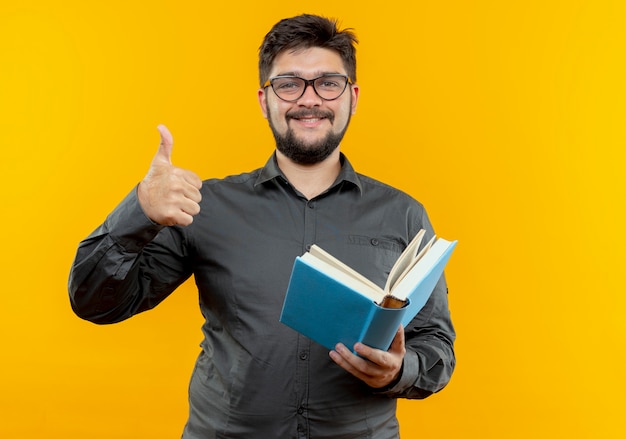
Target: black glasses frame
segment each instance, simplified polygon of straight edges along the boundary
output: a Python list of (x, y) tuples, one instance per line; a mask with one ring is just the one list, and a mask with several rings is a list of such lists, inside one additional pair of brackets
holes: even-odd
[[(312, 79), (307, 79), (294, 75), (280, 75), (270, 78), (264, 83), (263, 88), (270, 86), (278, 98), (286, 102), (294, 102), (300, 99), (305, 94), (307, 87), (311, 86), (315, 92), (317, 96), (326, 101), (332, 101), (341, 97), (347, 88), (348, 84), (354, 84), (348, 75), (340, 74), (332, 74), (324, 74)], [(339, 94), (339, 95), (333, 98), (326, 98), (320, 95), (315, 86), (315, 81), (321, 78), (325, 78), (326, 77), (341, 77), (347, 80), (343, 90)], [(304, 81), (305, 85), (300, 95), (293, 99), (285, 99), (278, 94), (274, 88), (274, 81), (278, 79), (282, 79), (285, 78), (289, 78), (298, 79)]]

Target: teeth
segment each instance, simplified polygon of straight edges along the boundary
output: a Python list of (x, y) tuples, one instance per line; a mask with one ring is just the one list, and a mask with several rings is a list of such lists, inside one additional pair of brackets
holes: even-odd
[(317, 118), (312, 118), (310, 119), (300, 119), (301, 122), (310, 123), (311, 123), (321, 120)]

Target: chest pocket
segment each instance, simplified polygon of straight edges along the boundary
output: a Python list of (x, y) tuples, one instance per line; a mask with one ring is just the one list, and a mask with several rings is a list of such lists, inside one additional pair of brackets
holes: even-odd
[(392, 267), (399, 257), (404, 247), (396, 240), (386, 238), (360, 235), (348, 235), (344, 251), (346, 252), (345, 259), (340, 257), (341, 260), (360, 273), (383, 288)]

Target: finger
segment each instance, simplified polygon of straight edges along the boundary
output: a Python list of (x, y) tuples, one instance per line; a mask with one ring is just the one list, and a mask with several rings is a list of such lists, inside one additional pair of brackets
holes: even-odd
[(195, 173), (191, 171), (187, 170), (182, 170), (181, 174), (180, 174), (185, 181), (192, 186), (197, 189), (201, 189), (202, 185), (202, 181), (200, 177)]
[(348, 351), (348, 350), (343, 344), (339, 343), (335, 346), (335, 349), (330, 351), (329, 355), (333, 361), (345, 369), (351, 372), (354, 368), (349, 360), (351, 360), (352, 353)]
[(360, 379), (367, 382), (371, 377), (371, 364), (367, 361), (355, 355), (341, 343), (336, 345), (335, 350), (330, 351), (329, 354), (330, 358), (338, 365), (351, 374)]
[(173, 173), (180, 182), (183, 193), (186, 197), (198, 202), (201, 200), (200, 190), (202, 187), (202, 181), (198, 175), (192, 171), (181, 168), (173, 167), (172, 168)]
[(161, 139), (158, 151), (154, 159), (163, 163), (172, 164), (171, 159), (172, 152), (173, 148), (173, 136), (165, 125), (159, 124), (157, 128), (160, 134)]
[(405, 350), (405, 338), (404, 331), (401, 325), (400, 325), (396, 333), (388, 350), (386, 351), (375, 349), (361, 343), (356, 343), (354, 349), (358, 354), (360, 356), (367, 359), (371, 362), (382, 367), (388, 367), (390, 359), (389, 354), (396, 356), (404, 356)]
[(193, 216), (197, 215), (200, 211), (201, 209), (199, 204), (195, 202), (190, 199), (186, 199), (181, 202), (180, 207), (181, 211), (188, 215)]
[(372, 362), (376, 363), (375, 358), (376, 360), (376, 353), (379, 352), (378, 350), (359, 342), (354, 345), (354, 350), (360, 357), (365, 358)]
[(402, 352), (405, 348), (405, 334), (402, 325), (400, 325), (388, 351), (398, 353)]
[(175, 225), (186, 226), (190, 225), (193, 221), (194, 216), (200, 212), (200, 207), (198, 204), (186, 199), (182, 199), (174, 206), (170, 206), (167, 210), (163, 210), (160, 218), (154, 222), (167, 226), (173, 226)]
[(200, 193), (199, 189), (194, 186), (187, 184), (183, 190), (183, 196), (187, 199), (197, 204), (201, 202), (202, 198), (201, 191)]
[(191, 215), (181, 210), (176, 216), (172, 217), (171, 221), (165, 224), (165, 225), (170, 226), (178, 225), (183, 226), (188, 226), (193, 223), (193, 215)]

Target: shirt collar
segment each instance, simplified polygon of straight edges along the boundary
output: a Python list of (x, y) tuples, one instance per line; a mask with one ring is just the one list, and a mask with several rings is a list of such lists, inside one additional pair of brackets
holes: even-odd
[[(342, 165), (341, 170), (333, 186), (333, 187), (344, 181), (354, 185), (362, 194), (362, 186), (358, 175), (347, 158), (343, 153), (340, 153), (340, 161)], [(276, 152), (269, 159), (261, 170), (254, 185), (256, 186), (265, 183), (265, 182), (279, 178), (285, 181), (288, 181), (278, 166), (276, 158)]]

